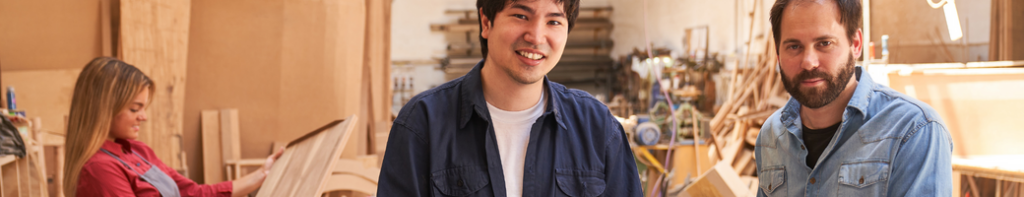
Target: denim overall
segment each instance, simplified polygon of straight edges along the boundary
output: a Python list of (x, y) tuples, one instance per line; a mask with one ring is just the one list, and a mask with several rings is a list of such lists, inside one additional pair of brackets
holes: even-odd
[(102, 151), (119, 161), (128, 168), (135, 172), (140, 178), (154, 186), (162, 196), (167, 197), (180, 197), (180, 192), (175, 181), (171, 178), (165, 173), (156, 166), (152, 164), (145, 159), (141, 156), (133, 152), (136, 156), (143, 160), (146, 163), (152, 167), (144, 173), (140, 173), (118, 157), (113, 154), (107, 150), (101, 148)]

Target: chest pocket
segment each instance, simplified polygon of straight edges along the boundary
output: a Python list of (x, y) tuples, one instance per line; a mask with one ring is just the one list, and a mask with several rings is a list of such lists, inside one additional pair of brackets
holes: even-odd
[(841, 196), (875, 196), (884, 195), (887, 189), (887, 182), (890, 172), (889, 163), (882, 161), (861, 161), (859, 162), (846, 163), (840, 166), (839, 175), (839, 181), (840, 185), (838, 193)]
[(482, 189), (490, 184), (487, 172), (485, 168), (460, 167), (440, 171), (432, 173), (431, 178), (432, 179), (435, 191), (433, 193), (437, 196), (490, 196), (494, 194), (486, 192), (480, 192)]
[(787, 191), (785, 187), (786, 177), (786, 173), (785, 166), (773, 166), (764, 168), (759, 174), (759, 187), (766, 196), (788, 196)]
[(593, 197), (600, 196), (605, 191), (606, 185), (604, 178), (605, 177), (604, 173), (599, 171), (566, 169), (556, 169), (556, 180), (558, 188), (567, 196), (578, 197)]

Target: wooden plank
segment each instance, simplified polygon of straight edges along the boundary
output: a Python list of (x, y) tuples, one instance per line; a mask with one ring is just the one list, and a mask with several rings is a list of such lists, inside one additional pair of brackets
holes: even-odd
[(735, 159), (734, 164), (733, 162), (732, 166), (735, 171), (740, 172), (744, 171), (753, 160), (752, 158), (753, 152), (753, 150), (747, 149), (743, 149), (738, 155)]
[[(681, 146), (676, 146), (672, 156), (671, 169), (675, 174), (671, 179), (670, 184), (667, 188), (674, 188), (683, 184), (686, 178), (692, 178), (700, 175), (711, 166), (715, 165), (717, 163), (709, 158), (710, 154), (709, 153), (710, 149), (709, 144), (705, 143), (699, 145), (699, 153), (695, 153), (694, 146), (685, 145)], [(694, 159), (699, 156), (699, 161)], [(703, 169), (697, 169), (698, 165)]]
[(365, 117), (365, 121), (368, 126), (367, 135), (360, 141), (366, 141), (366, 152), (363, 154), (375, 154), (379, 152), (376, 137), (380, 126), (377, 122), (386, 121), (390, 122), (392, 100), (391, 67), (389, 64), (390, 58), (390, 47), (391, 1), (366, 0), (366, 17), (364, 70), (369, 75), (364, 80), (364, 84), (367, 88), (366, 97), (368, 112)]
[(48, 187), (46, 176), (45, 167), (44, 150), (41, 144), (33, 140), (31, 149), (28, 155), (22, 159), (21, 170), (23, 182), (22, 187), (23, 191), (28, 191), (27, 193), (31, 196), (49, 196), (47, 187)]
[(7, 196), (17, 196), (20, 192), (20, 181), (18, 165), (18, 161), (16, 160), (21, 160), (12, 155), (6, 155), (0, 163), (6, 163), (0, 167), (0, 176), (2, 176), (2, 185), (0, 185), (0, 189), (2, 192), (0, 195)]
[(222, 157), (225, 163), (229, 163), (241, 159), (241, 154), (239, 138), (239, 128), (238, 109), (222, 109), (220, 112), (220, 129)]
[(100, 24), (102, 52), (101, 51), (102, 56), (114, 57), (115, 51), (114, 46), (115, 39), (114, 34), (113, 19), (112, 15), (113, 9), (111, 0), (100, 0)]
[(64, 173), (62, 173), (62, 169), (64, 169), (65, 157), (65, 149), (64, 145), (56, 146), (56, 157), (57, 155), (56, 164), (56, 169), (61, 169), (60, 173), (56, 173), (55, 177), (57, 177), (52, 181), (55, 183), (56, 191), (56, 196), (60, 197), (64, 197), (63, 185)]
[(136, 66), (150, 77), (156, 86), (148, 109), (149, 120), (141, 125), (143, 132), (139, 132), (139, 140), (150, 146), (158, 158), (162, 159), (167, 166), (176, 169), (182, 169), (180, 149), (172, 138), (182, 134), (185, 88), (190, 21), (191, 1), (171, 0), (134, 0), (130, 1), (119, 1), (119, 46), (121, 53), (120, 58), (126, 62)]
[(744, 183), (728, 163), (718, 163), (710, 170), (701, 175), (694, 183), (686, 187), (680, 196), (682, 197), (697, 196), (701, 197), (706, 196), (742, 196), (749, 193), (749, 185)]
[(962, 196), (962, 184), (961, 180), (962, 178), (962, 174), (958, 171), (952, 171), (952, 186), (953, 188), (952, 197), (958, 197)]
[(274, 196), (320, 196), (323, 192), (329, 177), (342, 152), (342, 148), (348, 141), (353, 132), (358, 119), (354, 115), (342, 120), (335, 121), (289, 143), (280, 160), (273, 166), (257, 196), (261, 197)]
[(207, 185), (225, 181), (224, 166), (222, 152), (220, 129), (220, 115), (218, 110), (205, 110), (201, 112), (202, 153), (203, 161), (203, 179)]

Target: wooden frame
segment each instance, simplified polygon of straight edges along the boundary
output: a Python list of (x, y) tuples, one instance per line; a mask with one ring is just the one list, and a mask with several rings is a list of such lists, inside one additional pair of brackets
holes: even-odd
[[(242, 168), (246, 166), (262, 166), (265, 162), (265, 158), (245, 159), (241, 159), (240, 131), (237, 109), (223, 109), (221, 110), (205, 110), (201, 112), (202, 123), (202, 133), (204, 176), (204, 180), (206, 184), (212, 184), (222, 182), (228, 180), (234, 180), (239, 179), (242, 175)], [(215, 150), (220, 148), (220, 152)]]
[(36, 124), (28, 123), (20, 126), (16, 126), (22, 123), (15, 123), (16, 127), (29, 127), (29, 133), (24, 133), (18, 132), (24, 140), (26, 155), (20, 158), (14, 155), (10, 155), (0, 156), (0, 196), (49, 196), (48, 192), (45, 172), (44, 143), (39, 141), (42, 136), (40, 132), (39, 118), (35, 118)]
[(331, 173), (339, 159), (345, 145), (352, 134), (357, 121), (355, 114), (348, 118), (332, 122), (312, 132), (289, 143), (283, 154), (271, 169), (270, 173), (257, 194), (258, 197), (279, 196), (321, 196), (326, 186)]

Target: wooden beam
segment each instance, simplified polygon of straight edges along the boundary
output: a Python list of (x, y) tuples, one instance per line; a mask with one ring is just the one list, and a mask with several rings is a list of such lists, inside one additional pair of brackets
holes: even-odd
[(233, 162), (240, 159), (241, 153), (239, 141), (239, 128), (238, 109), (222, 109), (220, 112), (220, 130), (222, 157), (225, 163)]
[(223, 157), (222, 147), (222, 143), (220, 133), (220, 115), (218, 110), (205, 110), (201, 112), (201, 133), (203, 165), (203, 179), (205, 184), (212, 184), (221, 182), (225, 180)]
[(0, 163), (5, 163), (0, 168), (0, 183), (3, 183), (0, 186), (0, 195), (5, 196), (19, 196), (20, 192), (20, 186), (21, 178), (18, 176), (20, 175), (19, 162), (20, 158), (12, 155), (8, 155), (0, 158)]

